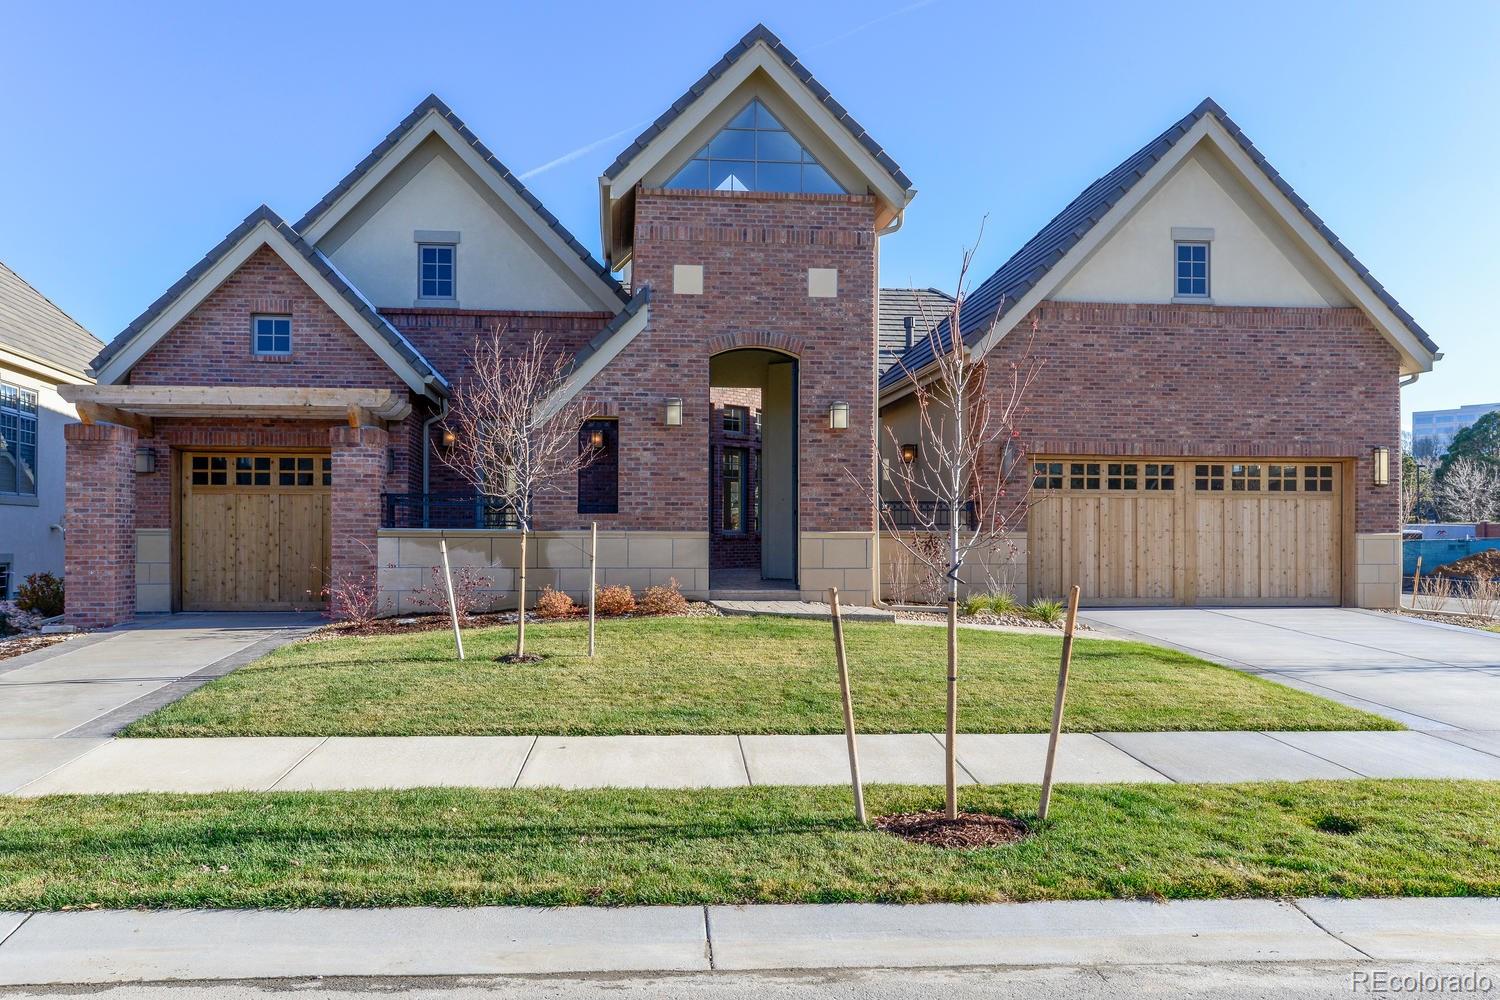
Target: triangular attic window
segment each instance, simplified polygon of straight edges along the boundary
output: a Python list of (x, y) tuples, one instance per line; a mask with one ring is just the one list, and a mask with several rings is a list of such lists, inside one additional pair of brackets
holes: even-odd
[(757, 99), (752, 101), (740, 112), (664, 186), (670, 189), (804, 193), (846, 193), (844, 189)]

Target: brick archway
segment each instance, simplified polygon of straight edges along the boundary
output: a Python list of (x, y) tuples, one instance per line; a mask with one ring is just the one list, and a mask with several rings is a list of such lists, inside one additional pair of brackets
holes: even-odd
[(806, 354), (806, 343), (800, 338), (789, 334), (762, 332), (738, 332), (717, 335), (707, 340), (707, 349), (710, 357), (735, 350), (746, 349), (762, 349), (782, 353), (800, 359)]

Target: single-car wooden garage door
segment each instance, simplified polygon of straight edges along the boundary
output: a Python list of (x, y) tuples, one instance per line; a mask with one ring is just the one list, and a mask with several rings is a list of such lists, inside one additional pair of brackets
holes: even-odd
[(1033, 596), (1060, 596), (1076, 582), (1084, 600), (1092, 604), (1149, 605), (1197, 604), (1338, 605), (1341, 597), (1343, 518), (1342, 464), (1336, 462), (1173, 458), (1128, 460), (1051, 457), (1036, 461), (1028, 539), (1029, 585)]
[(184, 610), (284, 610), (319, 605), (327, 577), (330, 554), (329, 505), (332, 463), (327, 453), (276, 454), (231, 452), (197, 452), (183, 454), (180, 514), (181, 603)]

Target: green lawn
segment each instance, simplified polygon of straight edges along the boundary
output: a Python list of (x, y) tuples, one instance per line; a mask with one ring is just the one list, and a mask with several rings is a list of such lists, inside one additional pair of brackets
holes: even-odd
[[(1052, 819), (1026, 842), (966, 852), (919, 846), (853, 825), (847, 789), (774, 787), (686, 791), (426, 790), (384, 792), (158, 795), (0, 799), (0, 911), (76, 907), (256, 907), (515, 904), (687, 904), (861, 901), (988, 901), (1036, 899), (1435, 895), (1500, 895), (1500, 784), (1490, 782), (1350, 781), (1302, 784), (1063, 786), (1055, 795)], [(963, 806), (1024, 817), (1035, 811), (1036, 787), (990, 786), (963, 790)], [(872, 816), (941, 805), (940, 790), (880, 785), (867, 791)]]
[[(511, 629), (475, 630), (465, 636), (467, 662), (453, 659), (451, 634), (436, 631), (402, 636), (305, 642), (286, 646), (128, 727), (126, 736), (332, 735), (837, 733), (842, 731), (830, 628), (826, 623), (780, 618), (642, 618), (600, 623), (598, 658), (586, 658), (584, 624), (552, 624), (527, 630), (529, 647), (547, 656), (539, 663), (514, 665), (495, 662), (515, 642)], [(1067, 729), (1082, 731), (1395, 729), (1399, 724), (1160, 647), (1108, 640), (1077, 641), (1067, 708)], [(846, 630), (859, 728), (868, 733), (937, 731), (943, 728), (944, 631), (938, 628), (851, 623)], [(1043, 732), (1049, 727), (1061, 639), (964, 630), (961, 636), (962, 729), (969, 732)]]

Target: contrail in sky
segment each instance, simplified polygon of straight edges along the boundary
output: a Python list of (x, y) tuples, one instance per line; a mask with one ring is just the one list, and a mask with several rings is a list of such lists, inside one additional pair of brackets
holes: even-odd
[[(518, 175), (521, 180), (528, 179), (575, 160), (606, 144), (640, 131), (653, 119), (648, 119), (577, 148), (547, 162)], [(938, 0), (919, 0), (915, 2), (862, 23), (822, 42), (807, 47), (804, 51), (812, 51), (832, 45), (885, 21), (931, 5)]]

